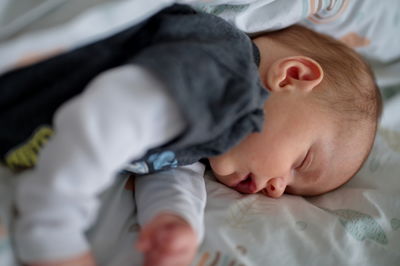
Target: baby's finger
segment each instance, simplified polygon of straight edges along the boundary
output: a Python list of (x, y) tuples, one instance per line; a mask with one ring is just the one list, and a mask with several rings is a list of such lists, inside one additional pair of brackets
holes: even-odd
[(172, 253), (181, 252), (185, 251), (191, 247), (196, 246), (196, 235), (191, 232), (190, 229), (183, 227), (172, 227), (168, 228), (160, 228), (155, 235), (156, 239), (156, 243), (153, 244), (158, 248), (164, 252), (168, 252)]

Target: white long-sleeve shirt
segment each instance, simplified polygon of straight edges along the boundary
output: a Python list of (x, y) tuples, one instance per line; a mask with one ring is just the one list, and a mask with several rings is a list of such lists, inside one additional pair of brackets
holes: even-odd
[[(172, 99), (168, 96), (162, 84), (144, 69), (136, 66), (122, 66), (105, 72), (94, 79), (83, 93), (67, 102), (57, 111), (54, 122), (55, 134), (42, 150), (36, 167), (22, 174), (17, 189), (16, 201), (20, 216), (17, 221), (15, 238), (19, 257), (25, 262), (46, 261), (73, 257), (89, 250), (88, 244), (83, 233), (92, 223), (96, 217), (99, 202), (97, 195), (112, 184), (113, 179), (126, 163), (139, 158), (149, 149), (167, 142), (179, 134), (184, 129), (184, 122)], [(204, 169), (197, 165), (179, 170), (177, 176), (171, 175), (170, 183), (164, 182), (164, 188), (155, 183), (142, 184), (143, 191), (163, 189), (168, 185), (169, 189), (164, 190), (166, 196), (177, 202), (177, 212), (190, 213), (186, 218), (199, 233), (199, 240), (202, 236), (202, 214), (199, 210), (204, 209), (205, 189), (200, 177)], [(196, 179), (187, 178), (182, 182), (189, 190), (182, 189), (178, 176), (196, 174)], [(146, 194), (139, 193), (138, 201), (150, 206), (154, 202), (146, 200)], [(150, 217), (152, 212), (142, 207), (144, 217)], [(153, 200), (158, 200), (155, 193), (149, 193)], [(156, 210), (162, 209), (163, 205), (157, 205)], [(139, 218), (145, 223), (148, 218)], [(191, 207), (197, 210), (190, 212)], [(173, 190), (175, 193), (166, 193)]]
[(206, 192), (204, 178), (205, 167), (202, 163), (198, 162), (191, 165), (184, 166), (169, 170), (155, 173), (148, 176), (135, 177), (135, 198), (137, 207), (138, 223), (143, 226), (152, 220), (155, 216), (161, 212), (166, 212), (178, 215), (187, 221), (195, 231), (198, 237), (198, 243), (202, 242), (204, 235), (204, 211), (206, 200)]

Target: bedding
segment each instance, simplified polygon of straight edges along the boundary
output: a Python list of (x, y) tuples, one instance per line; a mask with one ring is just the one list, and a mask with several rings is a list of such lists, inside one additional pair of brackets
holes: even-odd
[[(259, 195), (243, 195), (218, 183), (210, 173), (206, 175), (206, 185), (208, 196), (205, 217), (205, 238), (192, 265), (200, 266), (211, 265), (376, 265), (399, 265), (400, 259), (400, 132), (400, 120), (399, 116), (400, 94), (388, 102), (372, 153), (361, 171), (346, 185), (326, 195), (305, 198), (297, 196), (285, 195), (278, 200)], [(134, 203), (132, 199), (132, 181), (129, 176), (120, 176), (112, 187), (100, 195), (103, 204), (96, 223), (87, 233), (99, 266), (141, 265), (141, 255), (132, 248), (139, 229), (136, 219)], [(0, 174), (0, 193), (1, 199), (0, 226), (0, 265), (18, 265), (14, 259), (11, 238), (6, 227), (12, 228), (12, 190), (16, 179), (15, 175), (2, 167)]]
[(217, 0), (210, 1), (204, 0), (85, 0), (40, 0), (34, 1), (4, 0), (0, 4), (0, 72), (33, 55), (66, 50), (103, 37), (144, 19), (162, 8), (175, 2), (180, 3), (189, 3), (198, 8), (222, 17), (233, 23), (240, 29), (250, 34), (256, 34), (260, 32), (279, 29), (295, 23), (300, 23), (307, 27), (330, 35), (341, 40), (361, 53), (373, 66), (378, 83), (382, 87), (392, 86), (400, 83), (400, 60), (400, 49), (400, 35), (398, 34), (400, 26), (400, 2), (396, 0), (384, 0), (377, 3), (372, 0)]
[[(267, 198), (261, 195), (242, 195), (217, 182), (209, 172), (205, 177), (208, 196), (205, 218), (206, 233), (204, 241), (192, 264), (197, 266), (216, 265), (367, 265), (400, 265), (400, 116), (400, 95), (395, 94), (386, 103), (382, 120), (372, 152), (363, 168), (351, 181), (339, 189), (322, 196), (308, 198), (286, 195), (279, 199)], [(0, 72), (19, 64), (38, 54), (67, 50), (113, 32), (139, 20), (171, 2), (167, 1), (129, 1), (97, 1), (92, 0), (76, 1), (61, 1), (43, 14), (36, 24), (32, 22), (26, 27), (10, 27), (7, 34), (0, 30)], [(139, 228), (137, 224), (132, 193), (132, 181), (129, 176), (121, 175), (110, 188), (100, 196), (103, 203), (97, 221), (87, 233), (99, 266), (141, 265), (141, 256), (133, 247)], [(5, 168), (0, 168), (0, 266), (19, 265), (13, 250), (12, 233), (14, 214), (13, 207), (13, 191), (18, 178)], [(15, 7), (16, 1), (2, 2), (0, 10), (9, 10), (7, 19), (0, 19), (0, 26), (9, 25), (15, 18), (12, 13), (21, 17), (29, 7), (25, 6)], [(388, 67), (374, 68), (379, 77), (387, 77), (385, 84), (396, 85), (399, 71), (394, 63), (379, 63)], [(231, 1), (239, 12), (238, 4), (254, 2), (268, 4), (279, 0)], [(309, 18), (302, 23), (311, 24)], [(224, 4), (230, 1), (215, 1)], [(81, 8), (70, 8), (74, 4)], [(233, 6), (223, 6), (231, 10)], [(384, 56), (396, 57), (392, 54)], [(56, 20), (61, 15), (63, 19)]]

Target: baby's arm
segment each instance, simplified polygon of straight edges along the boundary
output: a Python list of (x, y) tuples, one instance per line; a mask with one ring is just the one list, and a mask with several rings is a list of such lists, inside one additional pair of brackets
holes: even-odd
[(77, 257), (90, 250), (83, 233), (91, 224), (96, 217), (98, 203), (97, 194), (109, 186), (117, 173), (130, 160), (140, 158), (147, 149), (165, 143), (181, 132), (184, 124), (174, 103), (167, 95), (166, 90), (161, 83), (146, 71), (141, 68), (133, 66), (124, 66), (110, 70), (99, 76), (88, 86), (84, 93), (63, 105), (56, 115), (55, 122), (56, 133), (41, 152), (38, 164), (33, 170), (25, 172), (21, 177), (16, 196), (17, 206), (20, 215), (17, 221), (15, 237), (18, 254), (21, 260), (26, 263), (44, 262), (59, 262), (66, 259)]
[(202, 241), (204, 234), (204, 211), (206, 200), (206, 194), (204, 180), (204, 166), (200, 162), (190, 165), (167, 171), (162, 172), (149, 176), (138, 177), (135, 181), (135, 195), (138, 211), (138, 219), (139, 223), (142, 227), (136, 247), (144, 253), (144, 265), (158, 266), (161, 265), (168, 266), (189, 265), (193, 259), (198, 246)]

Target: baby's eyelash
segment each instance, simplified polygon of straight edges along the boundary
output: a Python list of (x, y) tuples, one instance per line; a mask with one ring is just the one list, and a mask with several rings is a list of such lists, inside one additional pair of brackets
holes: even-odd
[(307, 162), (310, 155), (310, 149), (305, 156), (302, 162), (301, 163), (296, 169), (300, 170), (306, 165), (306, 161)]

